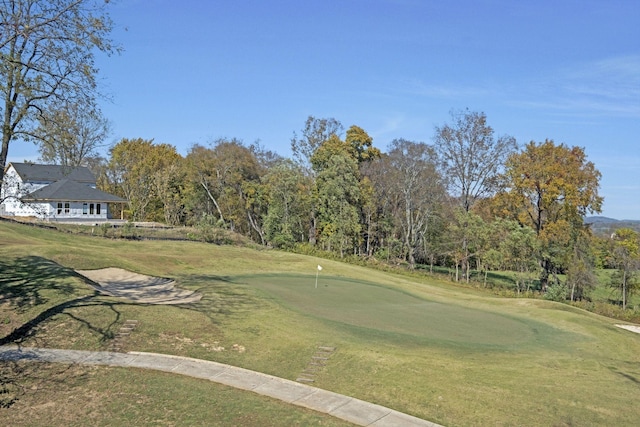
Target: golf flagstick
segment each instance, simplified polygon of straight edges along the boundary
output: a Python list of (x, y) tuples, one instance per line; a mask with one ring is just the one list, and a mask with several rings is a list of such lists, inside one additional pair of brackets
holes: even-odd
[(317, 288), (318, 281), (318, 277), (319, 271), (323, 270), (321, 269), (323, 268), (319, 265), (317, 266), (316, 277), (315, 288)]

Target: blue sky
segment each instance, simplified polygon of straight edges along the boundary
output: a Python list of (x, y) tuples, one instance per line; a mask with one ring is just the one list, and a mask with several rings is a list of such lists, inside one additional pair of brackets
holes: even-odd
[[(600, 194), (605, 197), (603, 215), (621, 219), (640, 219), (640, 0), (469, 1), (387, 0), (225, 0), (118, 0), (110, 12), (117, 26), (113, 36), (124, 48), (122, 55), (98, 58), (102, 88), (112, 98), (101, 106), (113, 125), (112, 141), (140, 137), (174, 145), (183, 156), (194, 143), (206, 144), (220, 137), (235, 137), (250, 143), (259, 140), (265, 147), (289, 157), (292, 132), (301, 130), (308, 115), (337, 118), (344, 126), (359, 125), (374, 138), (374, 145), (384, 150), (395, 137), (432, 143), (435, 126), (448, 122), (452, 108), (484, 112), (497, 135), (512, 134), (520, 145), (547, 139), (582, 147), (602, 174)], [(38, 158), (34, 146), (14, 143), (9, 152), (10, 161)]]

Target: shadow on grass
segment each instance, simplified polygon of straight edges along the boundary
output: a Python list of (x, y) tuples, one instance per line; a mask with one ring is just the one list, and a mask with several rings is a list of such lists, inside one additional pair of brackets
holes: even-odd
[[(9, 334), (0, 338), (0, 345), (15, 344), (19, 345), (30, 339), (38, 345), (38, 328), (56, 315), (64, 315), (98, 335), (99, 341), (103, 342), (113, 338), (113, 330), (123, 317), (116, 306), (130, 303), (107, 301), (95, 290), (88, 294), (81, 292), (68, 278), (83, 278), (72, 270), (41, 257), (29, 256), (7, 260), (0, 260), (0, 304), (17, 313), (24, 315), (35, 310), (38, 314), (12, 330)], [(23, 378), (28, 377), (30, 382), (50, 382), (58, 377), (61, 381), (69, 381), (65, 373), (67, 368), (49, 368), (46, 378), (38, 375), (39, 369), (31, 365), (14, 362), (6, 362), (0, 368), (0, 408), (12, 406), (25, 391)], [(69, 309), (96, 306), (108, 307), (113, 313), (108, 324), (102, 327), (93, 323), (90, 319), (81, 318)]]
[(614, 367), (609, 367), (610, 371), (632, 382), (637, 385), (640, 385), (640, 379), (630, 374), (623, 372), (622, 372)]
[(21, 313), (31, 307), (45, 304), (49, 301), (44, 294), (48, 291), (54, 291), (61, 294), (70, 296), (75, 292), (75, 288), (64, 279), (75, 276), (74, 272), (47, 259), (35, 256), (30, 256), (7, 260), (0, 260), (0, 303), (7, 303)]
[[(111, 297), (106, 297), (95, 290), (88, 288), (84, 290), (72, 284), (71, 277), (92, 285), (90, 280), (70, 269), (43, 258), (31, 256), (9, 260), (0, 260), (0, 304), (17, 313), (21, 313), (23, 317), (30, 313), (37, 313), (29, 320), (16, 327), (5, 336), (0, 336), (0, 345), (14, 344), (23, 345), (28, 342), (29, 346), (46, 346), (51, 337), (41, 330), (41, 326), (56, 316), (64, 316), (98, 336), (100, 343), (112, 339), (119, 323), (124, 319), (119, 306), (144, 306), (148, 305), (125, 300), (115, 300)], [(208, 317), (213, 324), (219, 323), (223, 317), (244, 314), (257, 307), (260, 303), (243, 283), (233, 278), (213, 275), (184, 276), (184, 282), (200, 287), (199, 292), (203, 293), (203, 299), (199, 302), (176, 306), (184, 309), (196, 311)], [(12, 406), (21, 393), (20, 389), (25, 383), (19, 380), (27, 368), (17, 363), (10, 366), (6, 365), (0, 371), (0, 407)], [(107, 317), (101, 316), (99, 321), (87, 315), (79, 315), (83, 311), (75, 309), (93, 307), (108, 308), (111, 313)]]
[(30, 363), (22, 361), (4, 361), (0, 366), (0, 408), (9, 408), (27, 394), (35, 395), (36, 394), (57, 393), (61, 388), (65, 388), (72, 384), (79, 384), (88, 377), (87, 372), (76, 369), (73, 364), (40, 363)]
[[(105, 341), (113, 338), (112, 328), (121, 320), (121, 314), (117, 306), (132, 303), (126, 302), (116, 302), (100, 299), (101, 294), (93, 289), (89, 295), (77, 295), (79, 289), (73, 286), (67, 279), (71, 278), (86, 279), (71, 269), (62, 266), (44, 258), (32, 256), (8, 260), (0, 260), (0, 304), (6, 304), (18, 313), (24, 313), (30, 310), (41, 308), (42, 310), (33, 318), (14, 329), (7, 335), (0, 338), (0, 345), (14, 343), (18, 344), (36, 336), (38, 326), (57, 315), (63, 314), (82, 324), (88, 329), (100, 336), (100, 341)], [(113, 319), (104, 327), (100, 327), (72, 313), (68, 309), (91, 306), (99, 306), (108, 307), (114, 314)], [(56, 304), (50, 300), (54, 298), (63, 300)]]
[(254, 297), (248, 289), (244, 288), (245, 283), (240, 281), (235, 278), (227, 276), (209, 275), (189, 275), (180, 280), (186, 283), (193, 283), (199, 286), (196, 290), (204, 296), (200, 301), (186, 305), (181, 306), (181, 307), (199, 312), (207, 316), (213, 324), (217, 324), (221, 321), (220, 316), (230, 316), (236, 314), (246, 313), (260, 305), (259, 301)]

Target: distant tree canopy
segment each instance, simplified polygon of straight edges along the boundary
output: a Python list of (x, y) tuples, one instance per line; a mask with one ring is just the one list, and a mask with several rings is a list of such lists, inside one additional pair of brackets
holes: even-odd
[(34, 131), (38, 136), (38, 143), (41, 162), (73, 167), (83, 166), (98, 154), (98, 149), (103, 146), (110, 132), (110, 124), (93, 105), (64, 104), (49, 113), (47, 117), (43, 116), (39, 117), (39, 127)]
[(291, 141), (291, 149), (294, 159), (301, 164), (307, 165), (317, 149), (332, 136), (340, 137), (343, 130), (343, 125), (337, 120), (333, 118), (325, 118), (319, 119), (309, 115), (306, 121), (300, 137), (295, 131)]
[(139, 139), (123, 139), (110, 150), (111, 154), (106, 173), (108, 177), (109, 190), (129, 200), (129, 213), (132, 219), (138, 221), (161, 221), (165, 219), (164, 211), (167, 207), (167, 201), (172, 192), (167, 185), (171, 180), (171, 174), (176, 173), (177, 164), (182, 159), (174, 147), (168, 144), (154, 144), (152, 140)]
[(635, 268), (633, 251), (624, 251), (627, 239), (600, 244), (583, 223), (584, 216), (601, 209), (602, 198), (598, 193), (600, 174), (581, 148), (552, 142), (531, 142), (518, 151), (512, 137), (496, 138), (483, 113), (466, 111), (452, 114), (453, 123), (436, 128), (435, 144), (396, 139), (383, 152), (373, 146), (373, 138), (356, 124), (344, 131), (338, 119), (308, 117), (302, 131), (292, 139), (293, 159), (282, 158), (255, 143), (248, 146), (238, 139), (220, 139), (205, 145), (194, 144), (183, 158), (171, 145), (140, 139), (124, 139), (112, 147), (109, 158), (102, 163), (92, 159), (92, 169), (99, 171), (102, 187), (129, 200), (126, 218), (207, 227), (221, 227), (240, 233), (263, 245), (296, 250), (313, 247), (345, 256), (371, 257), (416, 268), (421, 264), (451, 268), (453, 280), (470, 281), (473, 275), (486, 284), (488, 270), (508, 269), (514, 272), (516, 293), (544, 289), (559, 282), (559, 273), (565, 273), (564, 294), (554, 287), (553, 298), (583, 299), (595, 283), (592, 268), (596, 262), (616, 267), (622, 275), (624, 301), (634, 289)]
[(584, 217), (589, 213), (600, 212), (603, 199), (598, 194), (600, 173), (592, 162), (587, 161), (584, 151), (581, 147), (568, 147), (563, 144), (556, 145), (553, 141), (547, 140), (541, 143), (529, 142), (522, 152), (513, 154), (508, 158), (502, 178), (503, 190), (495, 197), (496, 211), (499, 215), (515, 219), (525, 226), (531, 227), (535, 231), (542, 246), (541, 260), (543, 269), (542, 282), (545, 287), (549, 276), (565, 266), (580, 233), (584, 231)]
[(623, 228), (616, 231), (612, 237), (611, 246), (612, 263), (616, 270), (615, 274), (611, 278), (610, 286), (620, 291), (623, 309), (626, 308), (630, 296), (634, 294), (640, 286), (640, 281), (638, 275), (640, 268), (640, 234), (633, 230), (628, 228)]
[(466, 111), (455, 111), (451, 112), (452, 124), (446, 124), (435, 128), (434, 142), (444, 174), (448, 179), (448, 183), (454, 196), (458, 197), (459, 202), (465, 211), (469, 211), (476, 200), (492, 196), (498, 189), (498, 174), (504, 166), (505, 159), (516, 150), (515, 138), (508, 136), (503, 136), (495, 139), (493, 127), (488, 126), (485, 113)]

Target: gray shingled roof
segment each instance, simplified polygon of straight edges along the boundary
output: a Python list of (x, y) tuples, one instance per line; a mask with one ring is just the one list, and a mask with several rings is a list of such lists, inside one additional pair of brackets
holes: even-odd
[(22, 201), (27, 202), (71, 201), (94, 202), (124, 203), (126, 200), (91, 187), (87, 185), (68, 179), (63, 179), (39, 189), (22, 198)]
[(56, 165), (47, 165), (24, 163), (12, 163), (9, 164), (13, 167), (21, 178), (23, 182), (52, 182), (59, 181), (66, 178), (78, 182), (96, 184), (96, 179), (92, 172), (87, 167), (77, 167), (73, 168)]

